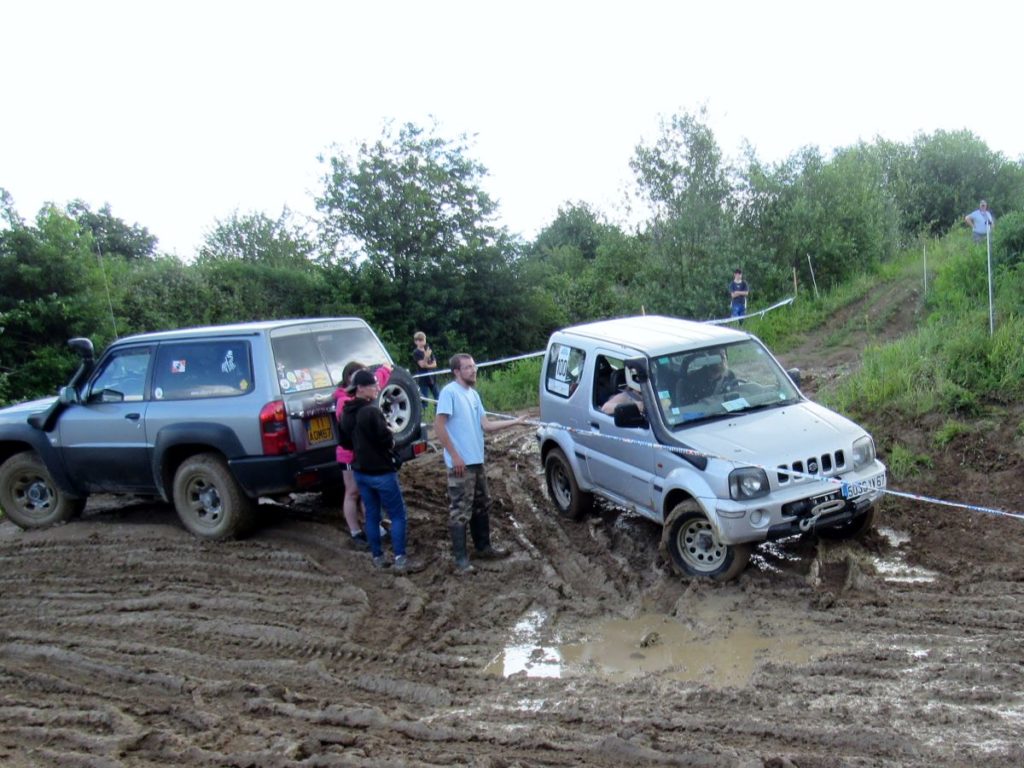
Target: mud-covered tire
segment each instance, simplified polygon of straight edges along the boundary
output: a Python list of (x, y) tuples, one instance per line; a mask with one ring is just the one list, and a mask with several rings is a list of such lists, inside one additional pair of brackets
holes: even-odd
[(872, 506), (865, 513), (839, 525), (830, 527), (815, 528), (814, 532), (819, 538), (834, 541), (841, 541), (860, 537), (870, 529), (874, 524), (876, 513), (876, 507)]
[(254, 520), (254, 503), (244, 493), (231, 473), (224, 459), (216, 454), (206, 453), (192, 456), (185, 460), (176, 471), (173, 484), (173, 500), (178, 515), (185, 527), (199, 538), (214, 540), (228, 539), (242, 534)]
[(549, 495), (560, 514), (568, 519), (579, 520), (588, 514), (593, 506), (593, 494), (580, 490), (571, 466), (563, 452), (555, 447), (545, 458), (545, 476)]
[(680, 575), (722, 581), (727, 581), (738, 577), (748, 563), (752, 549), (752, 544), (739, 544), (727, 545), (720, 542), (710, 522), (697, 503), (691, 500), (678, 504), (667, 516), (663, 528), (661, 545), (664, 553)]
[(413, 378), (405, 369), (397, 367), (392, 370), (387, 384), (380, 392), (378, 404), (384, 414), (390, 428), (394, 435), (395, 446), (400, 449), (417, 439), (420, 433), (422, 414), (422, 404), (417, 386)]
[(67, 522), (81, 513), (86, 503), (86, 499), (71, 496), (60, 489), (56, 484), (40, 458), (34, 452), (22, 452), (9, 457), (0, 467), (0, 507), (10, 520), (23, 529), (43, 528)]

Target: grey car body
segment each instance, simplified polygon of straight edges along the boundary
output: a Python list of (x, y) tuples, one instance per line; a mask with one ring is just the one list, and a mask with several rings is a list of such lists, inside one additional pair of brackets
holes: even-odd
[[(584, 513), (595, 494), (663, 525), (663, 547), (679, 573), (719, 579), (732, 578), (746, 565), (753, 543), (808, 532), (840, 538), (858, 534), (873, 523), (874, 508), (885, 487), (885, 468), (876, 458), (872, 439), (860, 426), (801, 395), (796, 383), (758, 339), (742, 331), (667, 317), (647, 316), (602, 321), (564, 329), (551, 335), (540, 377), (541, 426), (538, 437), (550, 495), (561, 512), (574, 517)], [(602, 411), (602, 403), (623, 389), (634, 394), (610, 414)]]
[[(89, 340), (72, 340), (82, 357), (82, 366), (58, 397), (0, 409), (0, 501), (9, 517), (23, 527), (39, 527), (68, 519), (79, 511), (90, 493), (123, 493), (152, 495), (174, 503), (186, 527), (202, 537), (223, 538), (245, 530), (258, 497), (341, 487), (341, 477), (335, 454), (337, 438), (333, 396), (345, 365), (353, 360), (369, 365), (391, 363), (388, 352), (369, 326), (360, 318), (325, 318), (257, 322), (141, 334), (117, 340), (95, 361)], [(407, 455), (422, 446), (419, 399), (409, 373), (397, 368), (380, 398), (398, 442)]]

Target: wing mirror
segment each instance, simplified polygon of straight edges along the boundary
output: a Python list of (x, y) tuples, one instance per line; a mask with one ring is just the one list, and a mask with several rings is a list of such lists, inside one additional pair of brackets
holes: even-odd
[(787, 374), (796, 387), (800, 388), (801, 384), (801, 372), (799, 368), (791, 368), (786, 371)]

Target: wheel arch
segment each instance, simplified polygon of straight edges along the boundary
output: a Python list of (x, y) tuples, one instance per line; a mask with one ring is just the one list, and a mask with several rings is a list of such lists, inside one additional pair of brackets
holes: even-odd
[(199, 423), (178, 423), (161, 430), (154, 443), (153, 468), (159, 494), (164, 501), (171, 502), (174, 476), (183, 462), (194, 455), (202, 453), (211, 453), (219, 455), (226, 461), (232, 458), (244, 456), (245, 453), (237, 436), (230, 428), (223, 425)]

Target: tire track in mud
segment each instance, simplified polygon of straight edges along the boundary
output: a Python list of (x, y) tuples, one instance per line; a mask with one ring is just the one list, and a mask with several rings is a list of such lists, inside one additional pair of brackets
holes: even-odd
[[(450, 571), (444, 470), (436, 453), (411, 462), (401, 473), (410, 512), (410, 550), (428, 563), (425, 571), (405, 578), (373, 571), (365, 554), (348, 549), (339, 513), (310, 496), (263, 509), (264, 526), (245, 541), (207, 544), (185, 535), (165, 509), (132, 503), (130, 512), (107, 509), (55, 530), (24, 533), (0, 523), (0, 560), (6, 577), (0, 597), (0, 763), (7, 765), (480, 765), (484, 766), (759, 765), (1018, 765), (1024, 763), (1019, 744), (1024, 676), (1019, 649), (1024, 571), (1006, 555), (1024, 544), (1018, 527), (973, 528), (971, 568), (961, 568), (942, 537), (917, 536), (930, 518), (906, 505), (893, 505), (884, 524), (910, 531), (911, 542), (894, 548), (881, 537), (839, 545), (799, 538), (761, 547), (752, 567), (733, 585), (682, 582), (663, 569), (655, 525), (602, 505), (581, 523), (559, 519), (546, 499), (532, 432), (524, 427), (488, 440), (494, 540), (514, 549), (509, 560), (479, 564), (475, 576), (458, 578)], [(484, 674), (524, 615), (538, 611), (547, 618), (534, 642), (544, 645), (584, 640), (597, 620), (654, 611), (695, 629), (701, 641), (726, 643), (736, 627), (748, 627), (769, 641), (745, 683), (721, 684), (713, 674), (679, 680), (671, 669), (617, 681), (593, 665), (552, 678)], [(873, 558), (900, 554), (935, 573), (930, 583), (888, 582)], [(770, 648), (796, 633), (809, 658), (802, 662), (782, 663)]]

